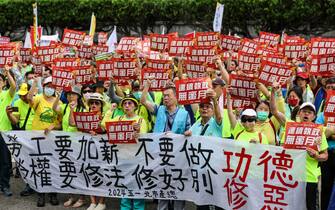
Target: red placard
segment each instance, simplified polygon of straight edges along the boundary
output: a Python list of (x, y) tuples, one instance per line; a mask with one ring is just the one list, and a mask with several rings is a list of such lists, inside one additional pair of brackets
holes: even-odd
[(108, 46), (104, 45), (93, 45), (92, 48), (92, 53), (95, 55), (104, 54), (102, 53), (107, 53), (108, 51)]
[(261, 57), (257, 54), (253, 54), (245, 53), (241, 51), (239, 51), (238, 54), (238, 65), (240, 70), (247, 72), (245, 73), (251, 74), (255, 73), (260, 67), (261, 61)]
[(319, 55), (330, 54), (334, 54), (335, 52), (335, 38), (312, 38), (311, 41), (311, 50), (310, 54), (313, 55)]
[(57, 58), (53, 60), (54, 64), (55, 67), (60, 68), (70, 68), (79, 66), (80, 62), (80, 59), (76, 58)]
[(312, 55), (310, 61), (306, 63), (306, 68), (309, 69), (311, 75), (320, 76), (329, 77), (333, 75), (334, 75), (335, 69), (335, 54), (324, 54), (322, 55)]
[(297, 59), (303, 58), (304, 60), (307, 56), (308, 52), (308, 43), (306, 42), (292, 42), (290, 43), (286, 43), (283, 47), (283, 52), (284, 56), (285, 56), (290, 59), (294, 59), (299, 58)]
[(274, 54), (278, 53), (278, 49), (277, 47), (273, 47), (263, 44), (262, 45), (258, 45), (258, 47), (256, 49), (256, 53), (260, 55), (266, 56), (270, 54)]
[(327, 128), (335, 128), (335, 117), (325, 117), (325, 124)]
[(98, 79), (101, 80), (110, 80), (113, 76), (113, 61), (97, 61), (96, 63), (98, 75)]
[(227, 50), (231, 50), (237, 52), (241, 47), (242, 39), (237, 37), (225, 35), (222, 35), (221, 38), (221, 45), (222, 49)]
[(13, 46), (0, 46), (0, 67), (4, 67), (5, 65), (9, 65), (11, 66), (13, 62), (13, 58), (15, 55), (15, 47)]
[(93, 80), (92, 70), (90, 66), (78, 66), (76, 67), (72, 67), (75, 78), (76, 84), (90, 84), (94, 83)]
[(31, 53), (31, 49), (29, 48), (21, 48), (20, 51), (20, 59), (22, 63), (30, 63), (31, 61), (32, 54)]
[(64, 29), (62, 42), (64, 45), (75, 46), (81, 46), (84, 40), (85, 36), (85, 32), (78, 31), (74, 30)]
[(172, 56), (183, 56), (190, 53), (190, 49), (193, 45), (193, 39), (191, 38), (174, 38), (169, 44), (169, 55)]
[(232, 74), (231, 76), (230, 74), (230, 87), (231, 85), (230, 95), (235, 99), (243, 99), (253, 101), (257, 101), (257, 92), (255, 78), (240, 76)]
[(172, 36), (168, 35), (154, 34), (150, 34), (150, 49), (156, 51), (164, 52), (168, 50), (169, 43)]
[(198, 103), (202, 100), (206, 98), (206, 91), (208, 88), (208, 83), (205, 78), (195, 78), (193, 79), (184, 79), (178, 80), (176, 81), (177, 99), (179, 104), (183, 105), (187, 104)]
[(155, 69), (147, 68), (143, 68), (141, 72), (143, 87), (148, 79), (151, 79), (152, 81), (150, 88), (151, 91), (160, 91), (164, 90), (165, 87), (167, 82), (169, 81), (169, 74), (166, 70), (162, 69)]
[(257, 51), (258, 43), (255, 41), (248, 39), (244, 38), (242, 42), (241, 51), (246, 53), (255, 54)]
[(285, 57), (281, 56), (283, 55), (277, 54), (268, 54), (267, 56), (262, 58), (262, 59), (273, 63), (280, 64), (286, 64), (286, 60)]
[(284, 64), (278, 64), (263, 60), (261, 65), (261, 69), (259, 75), (259, 81), (266, 85), (270, 86), (274, 83), (272, 82), (277, 82), (283, 86), (292, 74), (292, 71), (291, 66)]
[(8, 37), (0, 36), (0, 45), (5, 44), (11, 43), (10, 42), (10, 38)]
[(135, 52), (135, 48), (138, 43), (139, 43), (140, 39), (141, 38), (135, 37), (122, 37), (117, 46), (116, 51), (116, 52), (120, 54), (124, 53), (128, 54), (133, 53)]
[(141, 53), (138, 55), (144, 57), (149, 55), (150, 51), (150, 39), (151, 38), (147, 37), (145, 39), (140, 41), (136, 44), (135, 49), (136, 49)]
[(159, 59), (160, 60), (154, 59), (146, 59), (146, 65), (147, 63), (146, 67), (149, 68), (153, 69), (170, 70), (172, 67), (172, 62), (171, 60), (167, 60)]
[(214, 65), (212, 61), (215, 56), (217, 55), (217, 48), (215, 47), (201, 47), (193, 46), (191, 49), (190, 55), (189, 55), (188, 59), (195, 62), (200, 62)]
[(305, 122), (287, 122), (286, 125), (285, 139), (284, 148), (289, 149), (299, 149), (304, 150), (307, 148), (311, 148), (315, 150), (319, 150), (315, 143), (316, 140), (321, 138), (323, 130), (323, 126), (318, 124)]
[(151, 51), (151, 49), (148, 53), (148, 57), (149, 59), (158, 60), (168, 60), (169, 58), (169, 54), (166, 52), (161, 52), (163, 53), (156, 51)]
[(69, 87), (74, 84), (73, 74), (71, 70), (64, 69), (60, 68), (52, 68), (52, 83), (54, 87), (59, 87), (62, 89), (64, 89)]
[(198, 46), (218, 46), (220, 43), (220, 38), (219, 33), (215, 32), (196, 32), (195, 39), (196, 37), (195, 45)]
[(95, 112), (74, 112), (74, 117), (76, 126), (78, 129), (78, 130), (86, 132), (93, 131), (97, 132), (101, 131), (100, 123), (101, 119), (99, 115)]
[(283, 43), (294, 43), (301, 42), (305, 42), (307, 41), (303, 38), (299, 36), (289, 36), (286, 34), (284, 34), (283, 37)]
[(112, 59), (113, 63), (113, 74), (114, 78), (118, 79), (127, 80), (133, 79), (136, 77), (134, 73), (134, 70), (136, 66), (136, 59), (132, 58), (114, 58)]
[(206, 65), (203, 64), (205, 63), (199, 62), (189, 61), (185, 61), (184, 63), (186, 71), (187, 75), (188, 73), (189, 78), (198, 78), (205, 77), (206, 67), (207, 69)]
[(324, 110), (324, 116), (331, 117), (335, 117), (335, 90), (328, 90), (326, 94), (327, 96), (325, 105)]
[(106, 126), (107, 136), (110, 144), (132, 144), (136, 143), (136, 140), (134, 136), (134, 132), (133, 125), (136, 121), (115, 121), (111, 122), (106, 122)]
[(93, 56), (93, 51), (91, 46), (87, 46), (83, 45), (82, 46), (78, 48), (78, 57), (87, 59), (91, 59)]
[(261, 31), (260, 34), (259, 39), (258, 37), (258, 42), (268, 44), (271, 46), (277, 46), (279, 43), (280, 39), (280, 35), (278, 34), (277, 34), (266, 32)]
[(108, 37), (108, 33), (104, 32), (99, 32), (98, 35), (98, 45), (105, 45), (107, 41)]
[(55, 45), (52, 45), (48, 46), (36, 47), (34, 51), (33, 50), (33, 55), (35, 58), (34, 62), (37, 64), (39, 63), (44, 64), (49, 64), (53, 63), (54, 59), (59, 55), (60, 51), (60, 50), (59, 46)]
[[(233, 109), (242, 109), (251, 108), (255, 108), (255, 105), (257, 103), (248, 99), (242, 98), (244, 99), (239, 98), (235, 98), (234, 96), (231, 97), (232, 105)], [(224, 108), (227, 109), (227, 95), (226, 90), (225, 88), (223, 92), (224, 96)]]

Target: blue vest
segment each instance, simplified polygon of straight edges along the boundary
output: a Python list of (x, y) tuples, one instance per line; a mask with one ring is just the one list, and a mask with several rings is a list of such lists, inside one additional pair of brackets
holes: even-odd
[[(171, 131), (176, 134), (182, 134), (185, 132), (186, 124), (188, 117), (188, 113), (184, 108), (180, 107), (179, 108), (174, 119)], [(166, 108), (163, 104), (162, 106), (159, 106), (156, 117), (156, 121), (154, 127), (153, 133), (161, 133), (165, 131), (165, 127), (167, 123), (167, 119)]]

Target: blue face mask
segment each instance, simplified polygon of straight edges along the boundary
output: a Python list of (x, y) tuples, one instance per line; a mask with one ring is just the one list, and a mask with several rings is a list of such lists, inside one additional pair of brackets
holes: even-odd
[(263, 111), (257, 111), (257, 116), (258, 120), (263, 121), (265, 121), (268, 117), (269, 116), (269, 112)]

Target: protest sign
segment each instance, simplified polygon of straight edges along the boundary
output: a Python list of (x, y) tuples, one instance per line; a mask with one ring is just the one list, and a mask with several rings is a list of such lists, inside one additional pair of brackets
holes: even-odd
[(127, 80), (132, 79), (135, 77), (134, 70), (136, 67), (136, 59), (132, 58), (114, 58), (112, 59), (113, 63), (113, 74), (114, 78), (119, 79)]
[(152, 59), (148, 58), (144, 61), (146, 61), (146, 67), (153, 69), (167, 70), (171, 70), (172, 68), (172, 62), (171, 60), (157, 59)]
[(15, 55), (15, 47), (13, 46), (8, 46), (4, 45), (6, 46), (0, 46), (0, 67), (5, 67), (3, 66), (7, 65), (11, 66), (13, 63), (13, 59)]
[(98, 35), (98, 45), (105, 45), (107, 41), (108, 37), (108, 33), (104, 32), (99, 32)]
[(280, 38), (280, 36), (281, 35), (277, 34), (266, 32), (261, 31), (259, 34), (259, 37), (258, 42), (268, 44), (273, 47), (275, 47), (279, 44)]
[(324, 116), (329, 117), (335, 117), (335, 90), (327, 90), (326, 95), (327, 97), (325, 103), (324, 112)]
[(94, 57), (93, 52), (93, 50), (91, 46), (87, 46), (83, 45), (79, 47), (78, 50), (78, 57), (81, 58), (88, 59), (92, 59), (93, 55)]
[(255, 41), (248, 39), (244, 38), (246, 39), (243, 39), (241, 49), (240, 49), (241, 51), (246, 53), (255, 54), (257, 51), (258, 43)]
[(284, 85), (288, 79), (289, 79), (292, 74), (292, 71), (291, 66), (284, 64), (278, 64), (263, 60), (261, 65), (261, 69), (259, 75), (259, 81), (266, 85), (271, 86), (274, 82), (278, 82), (280, 85)]
[(308, 44), (305, 42), (301, 42), (302, 41), (298, 42), (292, 42), (284, 44), (283, 48), (283, 52), (284, 56), (285, 56), (289, 59), (304, 59), (306, 58), (308, 54), (307, 55), (308, 49)]
[(313, 55), (317, 55), (334, 54), (335, 52), (335, 39), (333, 38), (320, 38), (316, 37), (318, 38), (312, 38), (311, 41), (311, 47), (310, 54)]
[(31, 53), (31, 49), (29, 48), (20, 48), (20, 59), (22, 63), (30, 63), (31, 61), (31, 57), (32, 57)]
[(77, 47), (81, 46), (84, 40), (85, 34), (85, 32), (78, 31), (74, 30), (64, 29), (62, 42), (64, 45), (73, 46), (77, 46)]
[(172, 39), (169, 44), (169, 55), (172, 56), (185, 56), (190, 53), (190, 50), (193, 45), (193, 38), (184, 38), (186, 37), (178, 38), (178, 37)]
[(53, 60), (54, 66), (60, 68), (68, 68), (75, 67), (79, 66), (80, 62), (80, 59), (76, 58), (57, 58)]
[(184, 63), (185, 68), (186, 72), (190, 78), (200, 78), (205, 77), (205, 74), (207, 66), (202, 62), (187, 61), (187, 59)]
[(52, 84), (54, 87), (58, 87), (62, 89), (65, 89), (69, 87), (74, 84), (74, 80), (72, 70), (69, 70), (55, 67), (53, 68), (52, 69)]
[(218, 46), (220, 43), (220, 38), (219, 33), (215, 32), (196, 32), (195, 39), (195, 45), (198, 46), (213, 46), (211, 47)]
[(239, 99), (244, 99), (256, 102), (257, 100), (257, 92), (255, 78), (242, 76), (235, 75), (231, 74), (233, 75), (230, 75), (230, 96), (231, 94), (232, 98)]
[(10, 38), (8, 37), (0, 36), (0, 45), (6, 44), (10, 43)]
[(239, 69), (246, 72), (247, 73), (253, 74), (253, 73), (257, 72), (260, 67), (261, 61), (261, 57), (257, 54), (252, 54), (239, 51), (238, 54), (238, 65)]
[(142, 85), (144, 86), (147, 80), (150, 79), (152, 83), (151, 83), (149, 91), (163, 91), (166, 85), (169, 80), (169, 73), (167, 70), (161, 69), (143, 68), (141, 72), (142, 81)]
[(113, 66), (114, 62), (112, 61), (97, 61), (96, 64), (98, 75), (98, 79), (101, 80), (110, 80), (113, 76)]
[(93, 80), (92, 70), (90, 66), (79, 66), (75, 67), (72, 67), (73, 71), (73, 73), (75, 76), (76, 85), (77, 84), (90, 84), (94, 83)]
[(117, 44), (116, 52), (122, 54), (122, 53), (129, 54), (133, 53), (135, 52), (135, 48), (137, 44), (140, 40), (140, 38), (136, 37), (122, 37), (118, 45)]
[(114, 121), (112, 122), (107, 122), (106, 124), (107, 136), (110, 144), (132, 144), (136, 143), (136, 140), (134, 136), (134, 132), (133, 125), (135, 122), (135, 121)]
[(237, 51), (241, 48), (241, 44), (242, 40), (241, 38), (227, 35), (221, 35), (221, 45), (222, 49), (227, 50)]
[(155, 51), (164, 52), (168, 50), (168, 45), (172, 37), (169, 35), (154, 34), (150, 34), (150, 49)]
[(55, 45), (51, 45), (49, 46), (45, 46), (39, 47), (41, 46), (36, 47), (35, 50), (32, 51), (33, 56), (37, 59), (39, 60), (37, 64), (39, 63), (44, 64), (49, 64), (53, 63), (53, 60), (57, 57), (60, 52), (60, 50), (59, 46)]
[(99, 115), (97, 113), (93, 112), (74, 112), (74, 117), (76, 126), (78, 129), (78, 130), (87, 132), (94, 131), (98, 132), (97, 131), (101, 130), (100, 123), (101, 119)]
[(202, 100), (206, 98), (206, 91), (209, 87), (208, 88), (208, 83), (205, 78), (196, 78), (192, 79), (181, 79), (176, 81), (176, 87), (177, 97), (178, 103), (182, 105), (187, 104), (198, 103)]
[(311, 55), (311, 59), (306, 63), (306, 68), (309, 69), (310, 73), (311, 74), (316, 76), (331, 77), (335, 72), (335, 54), (324, 54), (320, 55)]

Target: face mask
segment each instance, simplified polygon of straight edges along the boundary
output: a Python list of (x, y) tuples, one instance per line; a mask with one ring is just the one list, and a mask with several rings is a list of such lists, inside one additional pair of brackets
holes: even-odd
[(33, 85), (33, 83), (34, 79), (31, 79), (27, 81), (27, 84), (31, 86)]
[(294, 98), (289, 98), (287, 101), (290, 106), (295, 107), (297, 104), (298, 106), (298, 99)]
[(261, 121), (265, 121), (268, 117), (269, 116), (269, 112), (263, 111), (258, 111), (257, 114), (257, 118)]
[(55, 91), (55, 89), (54, 88), (46, 87), (44, 89), (44, 94), (49, 97), (54, 95)]

